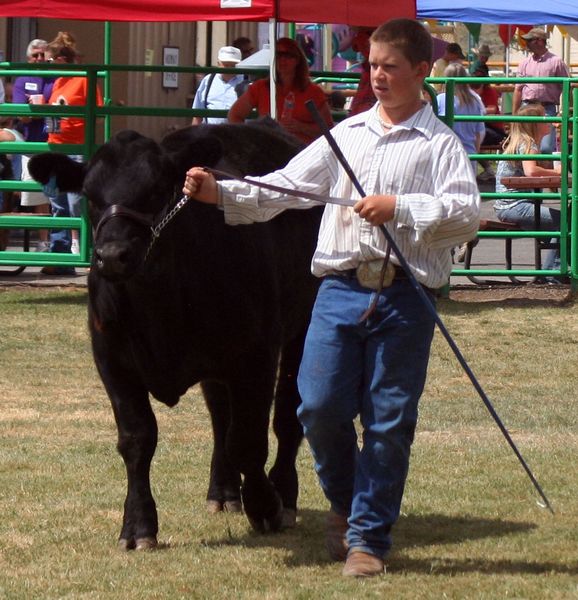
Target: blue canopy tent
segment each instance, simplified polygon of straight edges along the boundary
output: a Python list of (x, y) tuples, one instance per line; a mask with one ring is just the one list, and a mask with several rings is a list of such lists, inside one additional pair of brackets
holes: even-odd
[(534, 0), (463, 0), (416, 0), (417, 18), (470, 23), (532, 25), (542, 24), (563, 25), (578, 24), (578, 0), (550, 0), (539, 2)]

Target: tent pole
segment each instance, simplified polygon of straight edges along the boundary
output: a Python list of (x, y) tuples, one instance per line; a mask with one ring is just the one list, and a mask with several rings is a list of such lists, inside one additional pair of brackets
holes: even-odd
[(206, 29), (205, 52), (205, 66), (212, 66), (212, 55), (213, 33), (213, 24), (210, 20), (206, 24)]
[(272, 119), (277, 119), (276, 92), (276, 80), (275, 76), (276, 62), (276, 54), (277, 26), (276, 28), (277, 23), (275, 18), (270, 18), (269, 23), (270, 58), (271, 56), (270, 65), (270, 110)]
[(323, 24), (323, 70), (331, 72), (332, 68), (333, 49), (332, 46), (333, 40), (332, 36), (333, 30), (333, 26), (330, 24)]
[[(112, 64), (112, 26), (110, 21), (106, 21), (104, 27), (104, 64), (108, 66)], [(111, 102), (111, 72), (107, 68), (104, 80), (104, 101), (105, 105), (109, 105)], [(111, 116), (107, 114), (104, 119), (104, 137), (105, 141), (109, 140), (111, 136)]]
[(508, 25), (508, 43), (506, 46), (506, 76), (509, 77), (510, 75), (510, 55), (511, 33), (511, 25)]

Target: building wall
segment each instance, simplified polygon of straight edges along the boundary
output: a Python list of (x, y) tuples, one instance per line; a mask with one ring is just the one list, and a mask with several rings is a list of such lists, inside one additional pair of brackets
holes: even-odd
[[(128, 37), (130, 41), (128, 53), (128, 64), (139, 65), (148, 64), (163, 65), (163, 47), (179, 48), (179, 66), (196, 66), (196, 23), (132, 23), (129, 27)], [(191, 104), (191, 94), (195, 88), (195, 75), (176, 73), (176, 88), (163, 87), (163, 73), (141, 72), (133, 72), (128, 74), (126, 93), (126, 103), (131, 106), (135, 106), (188, 108)], [(163, 118), (137, 117), (127, 117), (128, 126), (158, 139), (172, 128), (180, 127), (190, 123), (190, 119), (182, 117)]]

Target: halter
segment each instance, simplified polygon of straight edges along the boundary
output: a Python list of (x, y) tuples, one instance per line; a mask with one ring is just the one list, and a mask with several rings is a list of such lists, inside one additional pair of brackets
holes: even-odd
[(171, 208), (169, 208), (171, 203), (167, 204), (157, 215), (148, 214), (144, 214), (119, 204), (113, 204), (106, 209), (100, 219), (95, 229), (94, 238), (96, 240), (103, 226), (114, 218), (122, 217), (128, 219), (149, 229), (151, 233), (151, 238), (144, 259), (146, 261), (156, 240), (160, 237), (161, 232), (176, 215), (185, 205), (188, 201), (190, 197), (184, 196)]

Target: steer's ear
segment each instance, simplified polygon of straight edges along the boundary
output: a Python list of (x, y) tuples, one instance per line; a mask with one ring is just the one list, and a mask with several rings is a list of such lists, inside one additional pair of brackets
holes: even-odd
[(223, 147), (221, 141), (216, 137), (210, 133), (210, 128), (202, 126), (192, 126), (175, 131), (168, 135), (162, 140), (161, 144), (163, 148), (167, 153), (179, 173), (183, 173), (193, 166), (214, 167), (223, 156)]
[(85, 173), (84, 165), (73, 160), (64, 154), (56, 153), (44, 153), (33, 156), (28, 163), (29, 171), (32, 177), (39, 183), (46, 185), (54, 176), (56, 186), (59, 190), (64, 192), (81, 191), (83, 184)]

